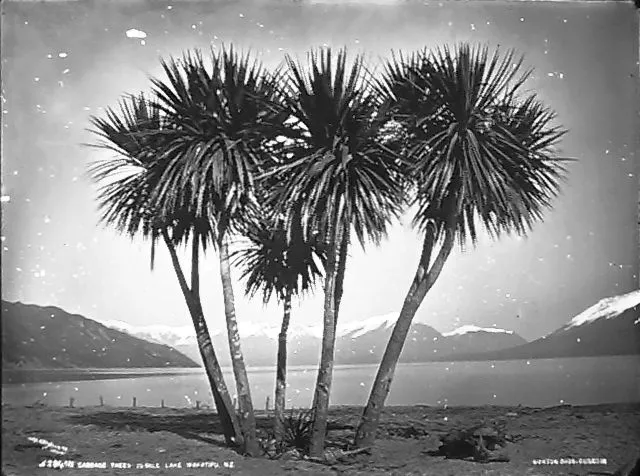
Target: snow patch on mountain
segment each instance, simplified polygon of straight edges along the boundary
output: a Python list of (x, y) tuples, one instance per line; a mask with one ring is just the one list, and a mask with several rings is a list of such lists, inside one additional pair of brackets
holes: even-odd
[[(185, 326), (175, 327), (167, 325), (144, 325), (140, 326), (117, 320), (101, 321), (106, 326), (135, 336), (139, 336), (146, 339), (175, 346), (193, 343), (197, 339), (193, 326)], [(367, 319), (338, 324), (337, 337), (349, 335), (353, 338), (357, 338), (371, 331), (383, 327), (388, 328), (394, 325), (399, 315), (398, 311), (375, 316)], [(241, 337), (263, 336), (276, 341), (280, 330), (280, 325), (267, 325), (259, 322), (239, 321), (238, 330)], [(321, 339), (323, 334), (323, 325), (306, 326), (302, 325), (292, 325), (288, 331), (288, 338), (293, 339), (303, 337), (312, 337)], [(212, 337), (222, 334), (226, 335), (226, 329), (218, 330), (208, 327)]]
[(446, 337), (458, 335), (463, 335), (472, 332), (481, 332), (500, 333), (513, 334), (513, 331), (493, 327), (489, 328), (483, 328), (478, 326), (472, 325), (464, 325), (457, 328), (452, 331), (441, 334)]
[[(576, 316), (563, 328), (564, 330), (579, 326), (602, 318), (607, 319), (614, 318), (626, 311), (640, 305), (640, 289), (626, 294), (602, 299), (597, 303)], [(633, 323), (638, 325), (640, 318)]]
[(153, 325), (137, 326), (126, 322), (114, 320), (100, 322), (104, 325), (113, 329), (121, 331), (134, 336), (138, 336), (159, 343), (170, 343), (171, 346), (188, 344), (194, 341), (196, 337), (193, 326), (185, 326)]
[(338, 326), (338, 335), (342, 336), (350, 334), (350, 338), (357, 338), (369, 332), (380, 328), (381, 327), (389, 328), (395, 324), (399, 316), (398, 311), (372, 317), (365, 320), (357, 321)]

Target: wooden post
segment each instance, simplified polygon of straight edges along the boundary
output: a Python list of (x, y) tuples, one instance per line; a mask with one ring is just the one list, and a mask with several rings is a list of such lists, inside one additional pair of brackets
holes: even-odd
[(165, 408), (165, 403), (164, 399), (161, 399), (161, 408)]
[(200, 401), (196, 400), (196, 410), (199, 410), (200, 406)]
[(133, 406), (135, 409), (136, 405), (136, 398), (134, 395), (133, 400)]
[(268, 395), (266, 398), (265, 407), (265, 409), (268, 413), (269, 409), (270, 399)]
[(100, 402), (100, 406), (104, 406), (104, 401), (103, 396), (100, 396), (99, 398)]
[(72, 408), (74, 407), (74, 401), (75, 401), (74, 397), (70, 397), (69, 400), (69, 407)]

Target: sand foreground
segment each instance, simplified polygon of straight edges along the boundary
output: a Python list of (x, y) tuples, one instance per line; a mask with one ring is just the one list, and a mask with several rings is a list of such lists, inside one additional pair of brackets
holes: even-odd
[[(215, 414), (210, 410), (181, 409), (96, 407), (68, 408), (44, 406), (2, 406), (2, 470), (5, 475), (44, 475), (48, 474), (83, 475), (247, 475), (312, 474), (333, 475), (571, 475), (610, 474), (634, 457), (640, 446), (640, 403), (590, 406), (561, 406), (543, 409), (523, 407), (473, 407), (451, 408), (420, 406), (387, 408), (383, 416), (378, 440), (373, 450), (330, 465), (291, 458), (245, 458), (225, 446)], [(479, 422), (504, 422), (511, 441), (506, 449), (511, 461), (500, 463), (479, 463), (435, 456), (431, 453), (438, 448), (441, 436), (454, 429), (468, 427)], [(343, 445), (352, 438), (361, 410), (357, 407), (334, 407), (330, 413), (331, 424), (328, 440), (331, 445)], [(260, 432), (270, 427), (269, 417), (263, 412), (257, 415)], [(61, 469), (53, 468), (57, 464), (67, 465)]]

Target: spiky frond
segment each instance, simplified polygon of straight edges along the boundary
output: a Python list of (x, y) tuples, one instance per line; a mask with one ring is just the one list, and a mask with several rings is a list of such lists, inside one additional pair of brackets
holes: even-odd
[(491, 56), (487, 47), (473, 47), (463, 44), (453, 50), (445, 46), (430, 53), (425, 50), (405, 61), (390, 62), (386, 77), (386, 86), (394, 100), (392, 108), (395, 116), (409, 129), (411, 147), (408, 151), (412, 178), (416, 187), (415, 201), (418, 210), (413, 222), (422, 229), (430, 222), (435, 222), (441, 230), (447, 220), (454, 216), (457, 240), (463, 245), (467, 239), (476, 242), (478, 218), (492, 236), (508, 233), (526, 234), (558, 193), (565, 172), (564, 159), (558, 158), (555, 147), (566, 131), (552, 124), (556, 116), (533, 95), (523, 97), (522, 87), (531, 71), (522, 71), (523, 58), (517, 58), (512, 50), (503, 55), (497, 50)]
[(380, 140), (380, 134), (388, 120), (378, 96), (374, 93), (370, 76), (364, 67), (364, 59), (359, 55), (348, 67), (346, 51), (341, 49), (334, 58), (331, 48), (309, 53), (306, 67), (288, 56), (283, 99), (288, 115), (288, 129), (284, 132), (288, 142), (271, 174), (281, 181), (274, 193), (279, 208), (291, 225), (293, 217), (301, 219), (304, 235), (318, 230), (325, 238), (334, 225), (352, 227), (362, 246), (368, 238), (379, 242), (392, 218), (400, 212), (402, 195), (401, 172), (398, 162), (398, 154)]
[(100, 219), (103, 224), (114, 227), (118, 231), (132, 237), (139, 233), (146, 237), (151, 237), (157, 225), (157, 215), (149, 200), (150, 191), (156, 179), (149, 171), (161, 147), (156, 134), (167, 126), (160, 111), (142, 94), (138, 96), (129, 96), (122, 99), (118, 108), (106, 108), (106, 117), (93, 117), (89, 120), (93, 126), (92, 132), (102, 139), (95, 146), (117, 153), (115, 157), (101, 159), (92, 163), (89, 168), (89, 175), (99, 185), (98, 206), (101, 214)]
[(320, 240), (315, 238), (309, 240), (304, 238), (300, 229), (293, 233), (287, 233), (283, 221), (272, 215), (266, 214), (246, 225), (243, 233), (247, 244), (233, 253), (233, 262), (243, 270), (241, 276), (246, 282), (246, 294), (251, 297), (261, 293), (265, 305), (273, 295), (280, 301), (284, 301), (287, 295), (298, 296), (311, 292), (316, 281), (321, 276), (326, 259), (326, 253)]
[(172, 126), (164, 132), (164, 139), (167, 143), (159, 158), (161, 177), (153, 192), (154, 199), (165, 212), (189, 205), (197, 217), (206, 217), (213, 225), (213, 233), (209, 237), (214, 244), (224, 234), (232, 230), (246, 208), (253, 206), (253, 175), (262, 160), (265, 135), (277, 112), (271, 105), (278, 103), (270, 100), (275, 92), (276, 76), (267, 74), (259, 63), (251, 59), (250, 54), (241, 55), (232, 48), (212, 51), (210, 61), (206, 63), (200, 52), (188, 53), (179, 60), (172, 59), (162, 64), (167, 80), (151, 79), (158, 98), (158, 106)]

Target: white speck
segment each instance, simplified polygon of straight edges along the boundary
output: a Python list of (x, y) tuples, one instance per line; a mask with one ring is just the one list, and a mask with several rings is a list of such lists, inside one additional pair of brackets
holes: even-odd
[(453, 24), (453, 22), (449, 21), (448, 24), (448, 26), (452, 26)]
[(486, 24), (489, 25), (492, 23), (489, 21), (487, 21)]
[(364, 382), (360, 382), (360, 386), (363, 387), (365, 386)]
[(39, 82), (40, 78), (39, 77), (35, 77), (34, 80), (35, 82)]
[(44, 219), (44, 223), (47, 224), (51, 222), (51, 220), (49, 216), (45, 216)]
[(475, 31), (476, 29), (475, 25), (473, 23), (470, 25), (471, 29), (471, 30)]
[(167, 9), (170, 10), (173, 8), (170, 4), (168, 7), (167, 5)]
[(493, 398), (496, 398), (497, 397), (495, 393), (493, 396)]
[(0, 197), (0, 202), (5, 203), (10, 202), (11, 197), (8, 195), (4, 195)]
[(126, 36), (129, 38), (138, 38), (143, 39), (141, 38), (146, 38), (147, 36), (146, 32), (140, 30), (134, 29), (130, 29), (126, 31)]
[(57, 55), (61, 58), (65, 58), (69, 55), (65, 52), (62, 52)]
[(556, 74), (552, 72), (551, 73), (547, 73), (547, 76), (552, 77)]
[(576, 342), (580, 343), (582, 341), (580, 340), (582, 339), (578, 338), (577, 337)]
[(563, 19), (563, 23), (567, 23), (567, 19)]
[(564, 400), (562, 398), (560, 401), (560, 404), (564, 404)]
[(240, 18), (244, 18), (244, 14), (240, 13), (239, 16)]
[(144, 46), (146, 45), (146, 41), (145, 40), (141, 40), (140, 43), (143, 47)]
[(562, 79), (564, 78), (564, 75), (561, 71), (559, 74), (559, 78)]
[(48, 53), (47, 58), (51, 59), (53, 57), (50, 53), (49, 55)]
[(526, 364), (529, 365), (530, 365), (530, 361), (527, 361)]
[(62, 74), (66, 74), (70, 72), (70, 69), (69, 68), (65, 68), (67, 69), (63, 70)]
[(566, 258), (570, 260), (572, 259), (572, 255), (571, 254), (567, 254), (566, 257)]
[(633, 173), (629, 173), (628, 176), (630, 177), (634, 177), (634, 174)]
[(492, 369), (496, 367), (495, 366), (494, 364), (491, 364), (491, 367)]
[(443, 419), (444, 421), (448, 421), (448, 417), (445, 416)]
[(520, 20), (520, 22), (524, 22), (525, 20), (525, 19), (521, 17)]

